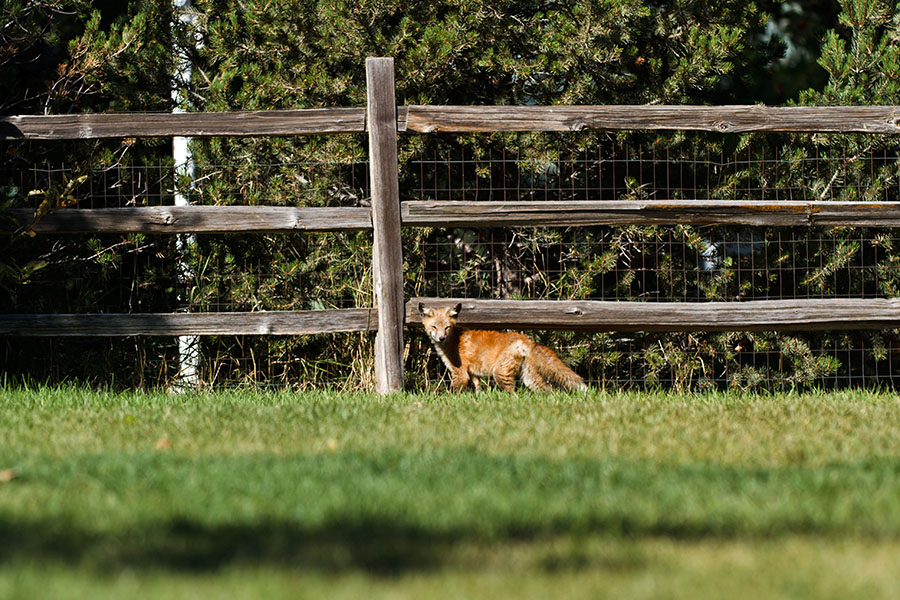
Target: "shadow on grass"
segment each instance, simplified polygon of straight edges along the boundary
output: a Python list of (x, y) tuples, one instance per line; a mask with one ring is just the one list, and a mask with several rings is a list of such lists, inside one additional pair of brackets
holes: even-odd
[[(8, 492), (19, 495), (18, 506), (27, 506), (34, 516), (0, 514), (0, 562), (58, 561), (100, 570), (161, 569), (203, 572), (234, 564), (285, 566), (329, 571), (360, 570), (387, 575), (477, 562), (484, 556), (498, 556), (519, 544), (529, 546), (534, 567), (553, 570), (603, 567), (602, 560), (619, 560), (622, 554), (578, 551), (578, 539), (624, 540), (657, 537), (685, 540), (708, 538), (758, 538), (792, 535), (900, 538), (900, 460), (890, 457), (859, 463), (764, 468), (706, 463), (683, 465), (609, 458), (604, 460), (485, 455), (477, 452), (455, 451), (444, 453), (207, 458), (147, 455), (82, 456), (37, 462)], [(98, 490), (119, 500), (119, 513), (105, 512), (94, 500)], [(240, 521), (242, 503), (252, 502), (254, 518)], [(295, 498), (307, 498), (307, 513), (292, 511)], [(111, 524), (126, 523), (119, 531)]]
[(153, 528), (108, 535), (63, 528), (57, 525), (23, 524), (0, 521), (0, 562), (61, 562), (103, 572), (116, 572), (125, 569), (159, 569), (184, 572), (212, 572), (227, 566), (241, 565), (291, 567), (335, 572), (357, 570), (385, 576), (435, 569), (451, 564), (473, 566), (486, 554), (508, 551), (510, 544), (546, 541), (532, 556), (534, 566), (549, 572), (595, 568), (621, 569), (638, 567), (644, 560), (633, 552), (596, 554), (587, 551), (578, 543), (554, 545), (551, 538), (517, 533), (501, 539), (488, 540), (453, 534), (437, 534), (384, 523), (363, 523), (350, 526), (340, 524), (313, 531), (298, 528), (295, 524), (281, 523), (212, 527), (185, 521), (175, 521)]

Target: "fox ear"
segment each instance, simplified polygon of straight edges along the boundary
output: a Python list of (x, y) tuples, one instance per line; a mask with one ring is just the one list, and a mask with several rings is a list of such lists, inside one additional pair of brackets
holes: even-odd
[(449, 312), (450, 316), (456, 317), (459, 313), (461, 310), (461, 303), (459, 303), (452, 307)]
[(426, 307), (421, 301), (418, 305), (418, 311), (422, 316), (429, 317), (427, 316), (432, 316), (433, 312), (430, 308)]

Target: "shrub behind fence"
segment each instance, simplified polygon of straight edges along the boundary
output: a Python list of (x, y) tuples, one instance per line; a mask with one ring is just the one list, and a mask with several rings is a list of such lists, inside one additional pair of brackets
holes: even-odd
[[(399, 191), (394, 201), (402, 219), (404, 297), (408, 299), (466, 299), (464, 323), (566, 331), (535, 333), (552, 344), (589, 379), (603, 386), (735, 387), (745, 389), (807, 386), (894, 385), (897, 338), (898, 241), (894, 228), (900, 225), (900, 169), (893, 107), (840, 107), (790, 110), (749, 107), (400, 107), (396, 113)], [(174, 335), (203, 333), (203, 385), (246, 385), (370, 387), (382, 371), (371, 360), (380, 311), (371, 306), (374, 276), (371, 200), (376, 186), (364, 147), (333, 159), (292, 159), (290, 138), (271, 137), (266, 144), (277, 160), (198, 162), (193, 183), (180, 181), (171, 163), (134, 165), (103, 155), (79, 165), (38, 166), (4, 173), (2, 185), (12, 203), (8, 259), (15, 267), (1, 307), (6, 376), (46, 379), (80, 378), (134, 385), (169, 385), (179, 371)], [(365, 129), (364, 110), (340, 109), (221, 115), (120, 116), (70, 117), (73, 136), (83, 134), (86, 121), (98, 137), (141, 131), (147, 135), (229, 135), (239, 126), (258, 134), (329, 132), (354, 136)], [(402, 347), (407, 382), (416, 387), (433, 383), (442, 371), (423, 336), (411, 333)], [(65, 123), (50, 117), (6, 118), (27, 138), (65, 137)], [(190, 250), (176, 248), (171, 233), (202, 232)], [(198, 153), (216, 157), (223, 142), (214, 137), (196, 142)], [(188, 189), (193, 207), (171, 206), (175, 188)], [(191, 265), (189, 279), (175, 267), (175, 257)]]

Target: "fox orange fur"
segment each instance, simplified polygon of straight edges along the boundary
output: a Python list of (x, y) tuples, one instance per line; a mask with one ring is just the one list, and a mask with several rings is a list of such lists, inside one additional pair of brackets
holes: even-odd
[(451, 373), (451, 390), (461, 391), (471, 382), (476, 391), (481, 389), (481, 378), (492, 377), (503, 390), (514, 391), (518, 377), (531, 390), (547, 390), (552, 388), (551, 383), (568, 390), (586, 390), (587, 386), (581, 377), (564, 364), (552, 349), (538, 344), (523, 334), (461, 328), (457, 326), (457, 317), (461, 309), (461, 304), (443, 308), (429, 308), (420, 303), (418, 307), (426, 331), (440, 357)]

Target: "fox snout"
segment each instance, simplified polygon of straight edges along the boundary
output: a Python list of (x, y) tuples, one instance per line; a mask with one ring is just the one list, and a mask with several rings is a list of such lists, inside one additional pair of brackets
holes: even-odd
[(439, 344), (445, 341), (451, 334), (456, 323), (456, 317), (462, 307), (458, 304), (452, 307), (434, 309), (427, 307), (420, 303), (418, 309), (422, 317), (422, 322), (429, 337), (434, 343)]

